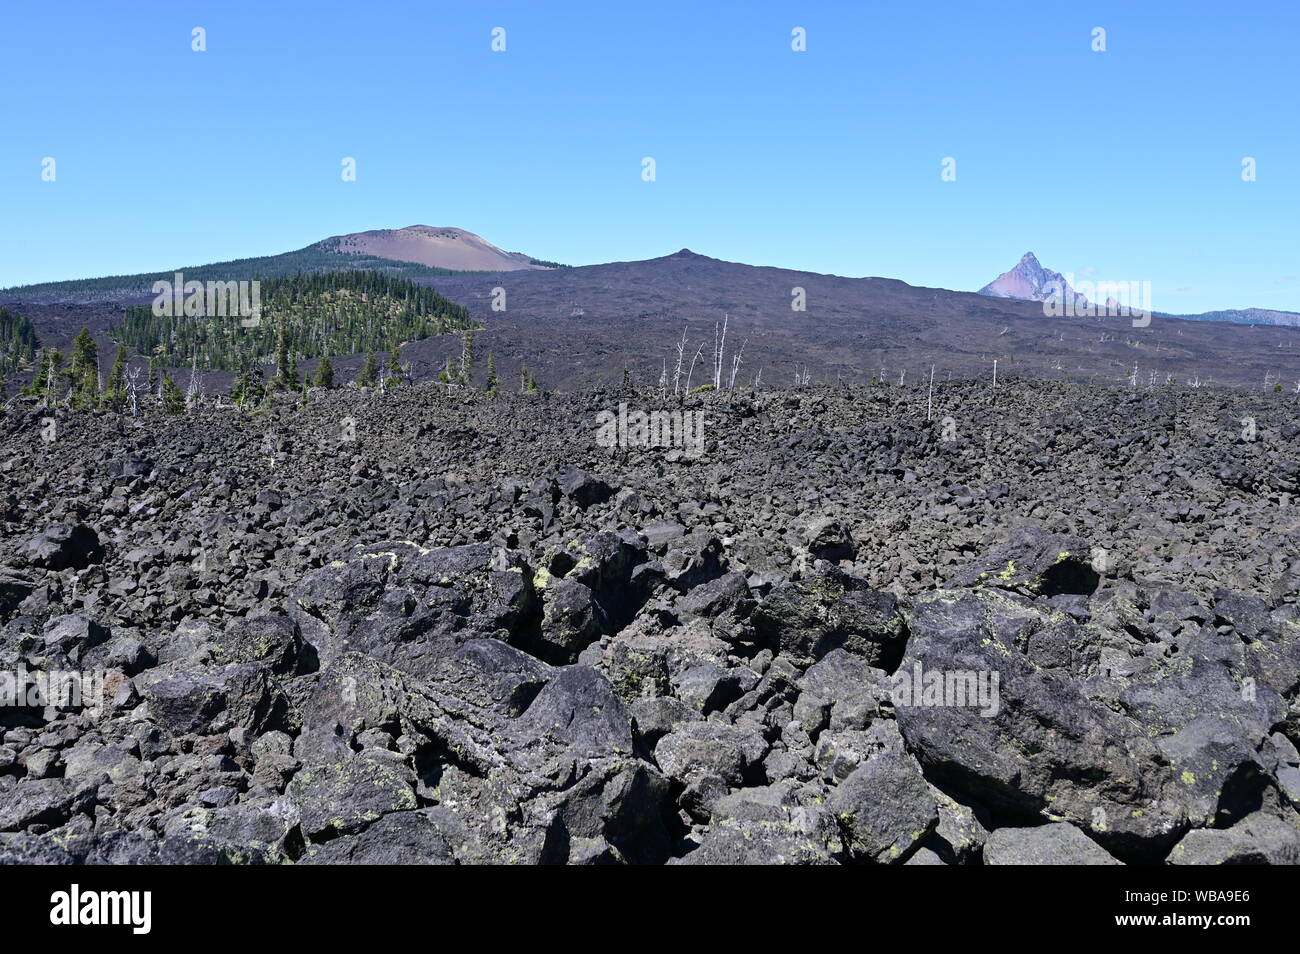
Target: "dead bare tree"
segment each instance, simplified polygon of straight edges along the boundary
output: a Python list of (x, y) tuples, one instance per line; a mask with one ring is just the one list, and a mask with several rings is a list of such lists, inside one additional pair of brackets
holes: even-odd
[(192, 363), (191, 373), (185, 396), (185, 404), (187, 408), (193, 407), (202, 397), (202, 386), (199, 381), (197, 373), (197, 356), (195, 356)]
[(932, 367), (929, 380), (929, 386), (927, 402), (927, 422), (932, 421), (932, 404), (933, 388), (935, 367), (932, 363)]
[(682, 338), (676, 345), (677, 357), (676, 365), (673, 380), (675, 398), (679, 393), (679, 384), (683, 371), (684, 351), (687, 341), (687, 333), (688, 329), (684, 327)]
[(732, 367), (729, 383), (729, 390), (734, 390), (736, 376), (740, 367), (744, 349), (748, 339), (742, 342), (742, 348), (733, 356)]
[(725, 351), (725, 340), (729, 316), (724, 313), (724, 321), (721, 327), (721, 337), (719, 338), (717, 325), (715, 322), (714, 380), (714, 390), (720, 390), (723, 364), (723, 358)]
[(687, 377), (686, 388), (685, 386), (686, 393), (690, 394), (690, 384), (693, 374), (693, 370), (697, 360), (702, 356), (702, 344), (693, 357)]
[(139, 412), (138, 403), (138, 394), (140, 390), (140, 378), (141, 370), (139, 366), (133, 365), (128, 367), (125, 375), (131, 417), (137, 417)]

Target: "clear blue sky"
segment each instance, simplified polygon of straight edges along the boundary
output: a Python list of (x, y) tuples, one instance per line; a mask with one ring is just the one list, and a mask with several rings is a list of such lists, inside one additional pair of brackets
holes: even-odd
[[(1155, 308), (1177, 312), (1251, 306), (1300, 310), (1300, 83), (1296, 69), (1300, 2), (1185, 2), (637, 3), (161, 2), (40, 4), (1, 0), (0, 285), (161, 269), (295, 249), (332, 234), (418, 224), (464, 227), (507, 249), (576, 264), (659, 256), (684, 246), (719, 258), (962, 289), (977, 289), (1032, 248), (1049, 268), (1102, 278), (1152, 281)], [(490, 30), (506, 27), (507, 52), (490, 51)], [(1258, 182), (1240, 180), (1244, 156), (1258, 160)], [(339, 180), (345, 155), (358, 162), (357, 182)], [(194, 26), (207, 29), (207, 52), (190, 51)], [(789, 49), (796, 25), (807, 29), (807, 53)], [(657, 159), (657, 182), (641, 181), (643, 156)], [(957, 182), (941, 182), (940, 162), (957, 159)], [(1095, 26), (1107, 29), (1107, 52), (1089, 49)], [(57, 182), (41, 182), (41, 160), (57, 160)]]

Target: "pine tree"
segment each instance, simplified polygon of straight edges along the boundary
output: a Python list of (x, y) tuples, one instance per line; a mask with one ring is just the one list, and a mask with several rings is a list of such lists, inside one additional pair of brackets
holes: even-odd
[(183, 393), (165, 370), (162, 376), (161, 390), (163, 410), (169, 414), (182, 414), (185, 409), (185, 403)]
[(43, 393), (45, 385), (45, 380), (48, 373), (48, 352), (43, 348), (37, 354), (35, 366), (36, 370), (32, 382), (23, 390), (27, 395), (39, 395)]
[(126, 369), (126, 347), (120, 344), (116, 348), (114, 362), (111, 368), (104, 397), (104, 404), (112, 410), (120, 410), (125, 404), (127, 398), (125, 377)]
[(46, 349), (41, 356), (37, 373), (28, 389), (28, 393), (41, 398), (47, 407), (55, 398), (55, 391), (64, 361), (63, 356), (57, 349)]
[(282, 325), (279, 331), (277, 346), (276, 375), (272, 383), (273, 387), (279, 390), (290, 391), (296, 391), (299, 387), (299, 378), (295, 360), (289, 347), (287, 332)]
[(231, 392), (231, 399), (234, 404), (239, 407), (243, 407), (246, 401), (251, 382), (250, 381), (250, 371), (246, 367), (240, 374), (235, 382)]
[(375, 354), (372, 350), (367, 356), (364, 363), (357, 376), (356, 383), (358, 387), (372, 387), (376, 384), (377, 363)]
[(487, 369), (486, 373), (487, 377), (485, 389), (489, 395), (496, 396), (498, 392), (498, 378), (495, 368), (494, 353), (490, 352), (487, 363)]
[(255, 404), (260, 404), (265, 400), (267, 389), (266, 385), (263, 379), (263, 374), (260, 367), (254, 366), (250, 370), (250, 379), (249, 402)]
[(527, 389), (528, 393), (537, 393), (539, 389), (535, 379), (534, 374), (530, 371), (528, 375)]
[(147, 379), (147, 393), (152, 395), (158, 391), (159, 385), (160, 363), (157, 354), (151, 354), (148, 362)]
[(328, 355), (321, 358), (317, 366), (315, 378), (315, 386), (326, 389), (331, 389), (333, 386), (333, 371), (332, 364)]
[(27, 317), (0, 306), (0, 373), (17, 373), (33, 363), (37, 356), (38, 337), (30, 321)]
[(400, 344), (395, 346), (390, 356), (387, 366), (389, 377), (389, 381), (394, 385), (401, 383), (403, 374), (400, 362)]
[(99, 396), (98, 365), (98, 351), (97, 346), (88, 328), (84, 326), (74, 339), (69, 374), (74, 406), (83, 407), (97, 403)]
[(265, 394), (260, 368), (246, 366), (239, 376), (231, 393), (232, 401), (240, 408), (260, 403)]

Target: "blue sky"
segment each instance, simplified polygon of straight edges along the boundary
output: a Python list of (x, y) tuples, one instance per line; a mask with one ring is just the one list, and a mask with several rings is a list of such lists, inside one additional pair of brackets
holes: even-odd
[[(464, 227), (507, 249), (575, 264), (654, 257), (685, 247), (724, 259), (962, 289), (976, 289), (1031, 249), (1051, 269), (1110, 280), (1151, 281), (1156, 309), (1177, 312), (1255, 306), (1300, 310), (1300, 86), (1295, 67), (1300, 5), (1291, 0), (1223, 2), (652, 3), (161, 2), (32, 4), (1, 0), (0, 285), (161, 269), (295, 249), (332, 234), (418, 224)], [(807, 52), (791, 51), (793, 27), (807, 29)], [(339, 178), (344, 156), (357, 160), (357, 182)], [(207, 52), (190, 50), (195, 26), (207, 29)], [(957, 181), (941, 181), (942, 158), (956, 158)], [(57, 160), (57, 181), (41, 181), (43, 157)], [(657, 181), (641, 181), (644, 156), (657, 160)], [(1107, 51), (1093, 53), (1091, 30), (1105, 27)], [(506, 52), (489, 48), (495, 26), (506, 28)], [(1242, 182), (1241, 162), (1256, 159), (1258, 181)]]

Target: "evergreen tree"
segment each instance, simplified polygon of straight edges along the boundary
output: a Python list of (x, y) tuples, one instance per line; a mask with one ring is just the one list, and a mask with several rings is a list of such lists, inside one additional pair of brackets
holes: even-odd
[(159, 374), (161, 369), (159, 360), (157, 354), (151, 354), (148, 364), (147, 375), (147, 385), (146, 392), (152, 395), (157, 392), (159, 388)]
[(33, 326), (28, 318), (0, 306), (0, 373), (8, 373), (21, 371), (31, 364), (37, 356), (38, 339)]
[(372, 387), (376, 384), (377, 364), (375, 353), (373, 351), (368, 353), (364, 363), (357, 376), (356, 383), (358, 387)]
[(47, 405), (57, 398), (57, 388), (64, 360), (63, 355), (56, 349), (46, 349), (41, 356), (38, 372), (29, 388), (29, 393), (42, 399)]
[(267, 392), (266, 384), (263, 379), (263, 374), (261, 368), (257, 366), (253, 366), (250, 370), (248, 401), (253, 404), (261, 404), (265, 399)]
[(247, 399), (247, 396), (250, 385), (250, 372), (246, 367), (239, 375), (235, 381), (231, 391), (231, 399), (234, 404), (239, 407), (243, 407)]
[(71, 361), (68, 374), (74, 406), (83, 407), (96, 403), (99, 397), (98, 364), (98, 348), (87, 327), (83, 327), (73, 342)]
[(119, 343), (116, 350), (114, 361), (110, 371), (104, 398), (105, 405), (114, 410), (120, 410), (125, 404), (127, 398), (125, 377), (126, 369), (126, 348)]
[(246, 366), (239, 376), (231, 393), (232, 401), (241, 408), (258, 404), (262, 401), (265, 394), (260, 368)]
[(43, 393), (45, 385), (45, 380), (48, 373), (48, 352), (43, 348), (36, 356), (36, 368), (33, 379), (23, 392), (30, 395), (39, 395)]
[(401, 382), (403, 377), (403, 372), (400, 363), (400, 343), (391, 352), (387, 367), (390, 382), (394, 385)]
[(185, 409), (184, 395), (165, 370), (162, 376), (161, 389), (163, 410), (169, 414), (182, 414)]
[(314, 384), (318, 387), (326, 389), (333, 389), (333, 371), (332, 364), (328, 355), (321, 358), (317, 366)]
[(539, 390), (534, 374), (530, 371), (528, 374), (527, 391), (529, 393), (537, 393)]
[(299, 378), (295, 359), (289, 346), (288, 335), (283, 325), (278, 335), (276, 366), (276, 374), (272, 384), (275, 389), (289, 391), (296, 391), (299, 387)]
[(492, 396), (496, 396), (498, 392), (498, 378), (495, 368), (494, 353), (490, 352), (488, 358), (486, 375), (487, 377), (485, 388), (486, 392)]

